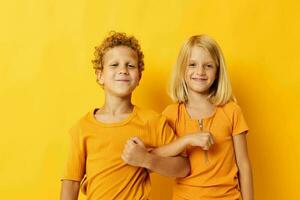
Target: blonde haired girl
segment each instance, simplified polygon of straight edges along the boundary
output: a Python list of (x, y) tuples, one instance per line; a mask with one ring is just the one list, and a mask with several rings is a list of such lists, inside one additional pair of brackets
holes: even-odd
[(196, 35), (191, 37), (185, 42), (180, 51), (178, 57), (172, 76), (169, 93), (171, 97), (176, 103), (167, 106), (163, 113), (167, 118), (168, 122), (171, 126), (179, 138), (172, 143), (155, 149), (154, 153), (165, 156), (173, 156), (177, 155), (181, 152), (185, 152), (189, 158), (191, 169), (190, 174), (186, 177), (177, 179), (173, 192), (173, 199), (189, 199), (214, 200), (218, 199), (227, 200), (234, 200), (236, 199), (253, 200), (253, 191), (251, 167), (247, 151), (246, 133), (248, 132), (248, 128), (240, 108), (236, 102), (232, 92), (231, 86), (222, 52), (219, 46), (213, 39), (206, 35)]

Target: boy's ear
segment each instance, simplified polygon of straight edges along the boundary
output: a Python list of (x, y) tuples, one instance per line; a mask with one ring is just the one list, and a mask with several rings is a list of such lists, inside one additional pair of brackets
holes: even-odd
[(142, 72), (140, 70), (139, 75), (139, 80), (137, 85), (139, 85), (139, 83), (141, 80), (142, 76)]
[(97, 82), (101, 85), (105, 84), (104, 83), (102, 74), (102, 70), (100, 69), (96, 69), (95, 72), (95, 74), (97, 78)]

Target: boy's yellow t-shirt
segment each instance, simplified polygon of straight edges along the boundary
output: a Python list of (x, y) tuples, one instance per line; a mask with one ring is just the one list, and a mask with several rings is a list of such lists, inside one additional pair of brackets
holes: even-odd
[(125, 164), (121, 158), (122, 153), (127, 140), (134, 136), (140, 137), (144, 142), (147, 147), (157, 147), (169, 143), (175, 139), (176, 137), (166, 120), (167, 118), (152, 111), (142, 109), (135, 106), (132, 113), (125, 119), (117, 123), (103, 123), (95, 119), (94, 115), (94, 111), (88, 112), (70, 131), (71, 143), (65, 171), (62, 178), (64, 180), (69, 180), (82, 181), (86, 191), (87, 199), (95, 200), (122, 199), (128, 199), (132, 200), (139, 199), (143, 200), (148, 198), (151, 187), (148, 170), (139, 167), (135, 167)]
[[(215, 144), (205, 153), (200, 147), (187, 147), (186, 151), (189, 158), (191, 169), (190, 175), (184, 178), (178, 178), (173, 189), (173, 199), (204, 200), (214, 200), (218, 199), (223, 200), (232, 200), (241, 199), (241, 195), (239, 187), (238, 176), (238, 170), (236, 162), (232, 137), (234, 136), (248, 131), (248, 127), (246, 123), (241, 110), (239, 106), (234, 102), (230, 102), (222, 106), (216, 107), (215, 111), (210, 117), (203, 119), (203, 131), (208, 131), (212, 133)], [(175, 132), (179, 137), (188, 134), (201, 131), (199, 121), (190, 117), (183, 103), (168, 105), (162, 114), (167, 117), (169, 123)]]

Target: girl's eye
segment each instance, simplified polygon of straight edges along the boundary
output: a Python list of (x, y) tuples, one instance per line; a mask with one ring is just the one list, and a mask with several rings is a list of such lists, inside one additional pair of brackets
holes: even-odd
[(119, 65), (116, 63), (112, 63), (114, 64), (109, 65), (115, 67)]
[(206, 67), (208, 68), (212, 68), (214, 66), (211, 64), (207, 64)]
[(187, 66), (191, 67), (195, 67), (197, 65), (194, 63), (189, 63), (189, 65)]

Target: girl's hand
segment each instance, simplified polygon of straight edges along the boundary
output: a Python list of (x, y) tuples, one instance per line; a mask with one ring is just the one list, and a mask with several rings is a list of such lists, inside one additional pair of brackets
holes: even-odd
[(121, 157), (124, 162), (130, 165), (138, 167), (146, 167), (146, 163), (148, 155), (149, 155), (148, 151), (145, 146), (143, 142), (140, 138), (136, 137), (132, 137), (134, 138), (129, 139), (125, 145), (122, 156)]
[(192, 146), (196, 146), (200, 147), (204, 150), (209, 150), (209, 149), (214, 143), (213, 137), (211, 133), (207, 132), (200, 132), (202, 133), (198, 133), (190, 134), (185, 136), (188, 144)]

